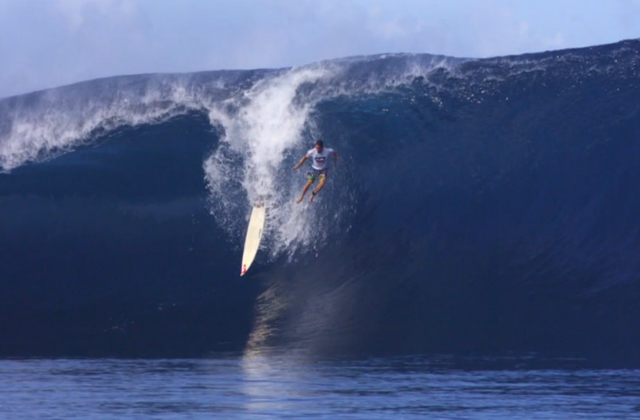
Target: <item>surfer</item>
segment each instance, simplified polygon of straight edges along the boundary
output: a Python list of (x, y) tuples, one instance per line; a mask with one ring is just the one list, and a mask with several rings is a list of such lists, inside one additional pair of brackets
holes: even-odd
[(300, 203), (304, 198), (311, 185), (315, 182), (316, 178), (319, 180), (317, 187), (313, 190), (309, 201), (312, 202), (319, 191), (323, 188), (326, 181), (328, 166), (328, 160), (330, 155), (333, 154), (335, 164), (338, 164), (338, 153), (334, 150), (330, 148), (325, 148), (322, 140), (317, 140), (314, 148), (309, 150), (307, 153), (293, 169), (296, 170), (301, 167), (306, 160), (310, 158), (312, 159), (312, 166), (311, 170), (307, 175), (307, 182), (304, 187), (301, 196), (295, 203)]

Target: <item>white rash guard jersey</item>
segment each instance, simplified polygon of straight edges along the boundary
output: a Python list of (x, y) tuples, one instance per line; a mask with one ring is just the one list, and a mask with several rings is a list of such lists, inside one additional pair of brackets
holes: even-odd
[(327, 168), (328, 161), (330, 155), (334, 153), (333, 149), (324, 147), (322, 153), (318, 153), (315, 148), (311, 149), (307, 152), (307, 157), (312, 159), (312, 168), (315, 170), (322, 170)]

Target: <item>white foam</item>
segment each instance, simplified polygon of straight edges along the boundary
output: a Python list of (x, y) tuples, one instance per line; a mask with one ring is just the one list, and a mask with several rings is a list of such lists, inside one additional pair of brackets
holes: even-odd
[[(275, 255), (282, 249), (294, 250), (297, 244), (305, 245), (312, 241), (314, 232), (309, 225), (310, 211), (303, 205), (296, 205), (293, 197), (300, 192), (300, 174), (292, 174), (292, 166), (303, 156), (312, 140), (303, 133), (311, 127), (310, 113), (319, 97), (301, 97), (299, 89), (305, 85), (316, 82), (329, 74), (325, 67), (292, 69), (272, 78), (264, 79), (257, 83), (241, 97), (232, 99), (210, 113), (211, 120), (221, 125), (225, 130), (224, 144), (215, 151), (205, 164), (206, 177), (212, 196), (213, 209), (217, 219), (224, 220), (231, 234), (237, 237), (242, 234), (244, 223), (234, 223), (230, 220), (241, 215), (247, 220), (251, 204), (266, 199), (268, 207), (268, 224), (267, 235)], [(243, 189), (244, 200), (238, 200), (238, 194), (228, 194), (239, 186)]]
[(210, 107), (210, 99), (206, 94), (190, 87), (187, 79), (171, 78), (165, 79), (148, 76), (143, 85), (132, 83), (126, 78), (115, 81), (96, 81), (54, 89), (11, 100), (5, 100), (3, 104), (3, 129), (0, 135), (0, 165), (4, 171), (9, 171), (26, 163), (42, 161), (75, 148), (91, 140), (97, 133), (110, 131), (122, 126), (132, 126), (163, 121), (191, 109), (201, 109)]

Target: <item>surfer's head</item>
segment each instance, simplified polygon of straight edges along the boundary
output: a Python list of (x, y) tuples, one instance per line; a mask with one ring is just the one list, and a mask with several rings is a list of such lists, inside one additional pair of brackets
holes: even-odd
[(317, 152), (322, 152), (324, 145), (323, 141), (321, 140), (317, 140), (315, 143), (315, 148)]

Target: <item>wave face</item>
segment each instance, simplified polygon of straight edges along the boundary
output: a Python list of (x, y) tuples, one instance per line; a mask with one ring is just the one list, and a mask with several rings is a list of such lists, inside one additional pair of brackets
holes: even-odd
[[(483, 353), (523, 352), (595, 358), (611, 363), (639, 363), (640, 231), (636, 222), (640, 201), (636, 185), (640, 175), (640, 41), (627, 41), (607, 46), (483, 60), (467, 60), (425, 55), (385, 55), (328, 61), (294, 69), (116, 77), (0, 100), (0, 203), (1, 283), (0, 355), (193, 356), (221, 350), (303, 349), (310, 354)], [(330, 171), (327, 185), (313, 204), (294, 204), (306, 179), (290, 169), (319, 138), (339, 151), (342, 161)], [(266, 196), (269, 204), (267, 227), (257, 261), (245, 278), (238, 277), (243, 238), (252, 202)]]

